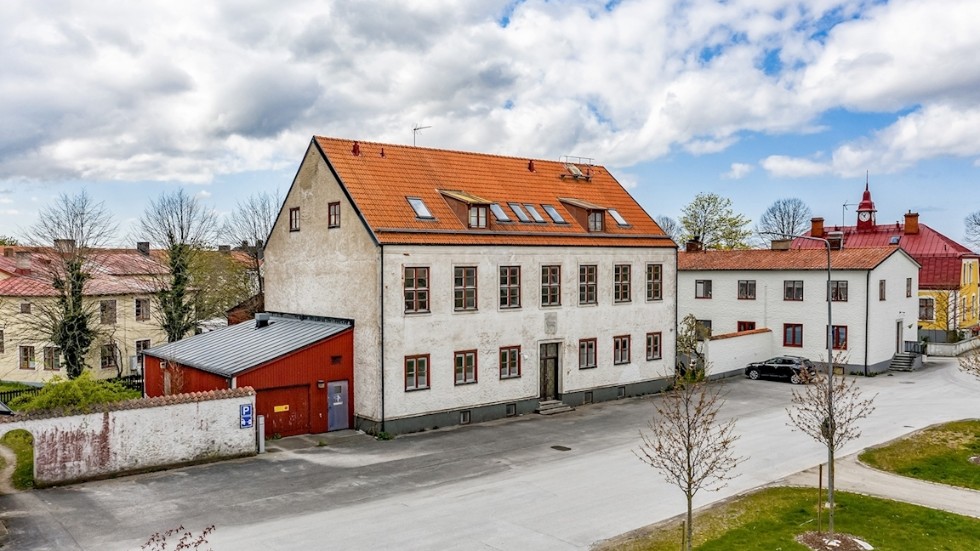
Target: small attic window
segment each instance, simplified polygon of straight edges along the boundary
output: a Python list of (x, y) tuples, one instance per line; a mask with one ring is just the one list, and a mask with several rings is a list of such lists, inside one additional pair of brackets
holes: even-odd
[(519, 221), (527, 223), (531, 221), (527, 214), (525, 213), (520, 204), (516, 203), (507, 203), (513, 211), (517, 217)]
[(479, 228), (483, 229), (487, 227), (488, 209), (486, 205), (473, 205), (469, 207), (469, 228)]
[(900, 238), (901, 237), (897, 235), (891, 237), (889, 243), (891, 245), (895, 245), (899, 244)]
[(433, 219), (434, 217), (431, 212), (425, 204), (422, 199), (414, 197), (407, 197), (407, 200), (418, 218), (427, 219)]
[(560, 214), (555, 208), (554, 206), (547, 204), (542, 204), (542, 207), (555, 223), (563, 224), (567, 222), (564, 219)]
[(491, 211), (498, 222), (510, 222), (511, 220), (499, 204), (493, 202), (490, 206)]
[(623, 227), (629, 227), (628, 223), (620, 214), (617, 210), (613, 209), (608, 209), (607, 211), (613, 219), (614, 219), (618, 226)]
[(524, 206), (533, 219), (537, 223), (545, 223), (544, 219), (532, 204), (524, 204)]
[(588, 232), (601, 232), (604, 228), (604, 211), (600, 210), (593, 210), (588, 212)]

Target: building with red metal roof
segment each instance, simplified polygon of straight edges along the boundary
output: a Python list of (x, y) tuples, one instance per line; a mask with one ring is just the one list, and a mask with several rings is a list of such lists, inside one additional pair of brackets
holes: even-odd
[(265, 306), (274, 311), (353, 319), (356, 362), (353, 381), (356, 424), (362, 429), (402, 432), (463, 423), (655, 391), (665, 386), (674, 369), (676, 245), (605, 168), (585, 158), (565, 158), (555, 161), (317, 137), (312, 138), (265, 249)]
[[(919, 214), (910, 210), (904, 214), (904, 220), (891, 223), (877, 223), (877, 211), (867, 184), (856, 212), (856, 223), (852, 226), (824, 226), (824, 218), (812, 218), (810, 236), (839, 239), (844, 250), (888, 246), (900, 246), (921, 265), (919, 279), (919, 327), (934, 339), (940, 337), (945, 340), (945, 332), (954, 329), (976, 329), (980, 318), (978, 282), (980, 276), (977, 253), (919, 221)], [(802, 249), (823, 248), (823, 243), (796, 238), (792, 247)]]

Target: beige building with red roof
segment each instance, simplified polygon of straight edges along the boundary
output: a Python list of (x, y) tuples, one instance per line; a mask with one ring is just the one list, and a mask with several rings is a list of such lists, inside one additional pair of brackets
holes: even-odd
[[(88, 270), (92, 277), (85, 285), (86, 298), (94, 312), (101, 338), (92, 344), (86, 362), (96, 377), (105, 378), (133, 374), (134, 362), (140, 362), (142, 350), (166, 341), (165, 335), (152, 317), (154, 281), (154, 274), (166, 273), (166, 268), (150, 257), (148, 243), (141, 249), (99, 249), (90, 254)], [(19, 247), (3, 247), (0, 257), (0, 381), (43, 382), (56, 375), (66, 376), (59, 351), (36, 327), (38, 318), (56, 302), (57, 294), (51, 283), (52, 250), (45, 248)]]
[(355, 415), (360, 428), (404, 432), (526, 413), (558, 401), (573, 405), (654, 391), (663, 387), (674, 366), (676, 245), (605, 168), (580, 159), (549, 161), (316, 137), (311, 142), (267, 242), (265, 254), (266, 307), (271, 311), (349, 318), (355, 321)]
[[(781, 355), (805, 356), (815, 362), (826, 362), (828, 346), (827, 297), (827, 254), (825, 249), (798, 249), (776, 250), (740, 250), (683, 252), (678, 255), (678, 315), (682, 318), (691, 313), (709, 329), (713, 337), (708, 343), (714, 374), (739, 371), (749, 363)], [(916, 341), (917, 298), (919, 265), (900, 247), (835, 250), (831, 252), (831, 298), (833, 349), (848, 372), (866, 374), (883, 372), (889, 368), (897, 353), (903, 361), (906, 341)], [(751, 342), (752, 346), (739, 346), (740, 341)], [(759, 330), (766, 330), (766, 336), (759, 336)]]

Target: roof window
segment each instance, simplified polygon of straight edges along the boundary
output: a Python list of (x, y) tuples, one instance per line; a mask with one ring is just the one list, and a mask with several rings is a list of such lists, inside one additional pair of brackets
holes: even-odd
[(899, 244), (900, 238), (901, 237), (896, 235), (891, 237), (889, 243), (891, 245), (895, 245)]
[(542, 207), (555, 223), (562, 224), (567, 223), (564, 219), (557, 210), (556, 210), (554, 206), (547, 204), (542, 204)]
[(545, 223), (544, 219), (532, 204), (524, 204), (524, 206), (533, 219), (537, 223)]
[(519, 221), (527, 223), (531, 221), (527, 214), (524, 211), (520, 204), (516, 203), (507, 203), (511, 208), (517, 217)]
[(407, 200), (418, 218), (427, 219), (435, 219), (431, 212), (425, 204), (422, 199), (415, 197), (407, 197)]
[(490, 206), (491, 211), (498, 222), (510, 222), (511, 220), (499, 204), (493, 202)]
[(614, 219), (618, 226), (623, 227), (629, 227), (628, 223), (620, 214), (617, 210), (613, 209), (607, 209), (607, 211), (613, 219)]

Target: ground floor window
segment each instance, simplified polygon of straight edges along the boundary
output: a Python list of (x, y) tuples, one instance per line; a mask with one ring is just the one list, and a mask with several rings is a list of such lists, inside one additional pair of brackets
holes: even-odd
[(752, 321), (737, 321), (737, 332), (748, 331), (756, 329), (756, 323)]
[(646, 356), (647, 360), (656, 360), (662, 358), (662, 337), (660, 332), (646, 334)]
[(847, 350), (847, 326), (832, 325), (833, 350)]
[(789, 347), (803, 347), (803, 324), (784, 324), (784, 340), (783, 345)]
[(405, 356), (405, 391), (425, 389), (429, 388), (429, 355)]
[(456, 385), (475, 383), (477, 382), (477, 361), (476, 356), (477, 352), (474, 350), (454, 352), (455, 380)]
[(19, 346), (19, 369), (35, 369), (35, 350), (33, 346)]
[(516, 378), (520, 377), (520, 346), (513, 347), (500, 347), (500, 379)]
[(118, 365), (117, 356), (118, 349), (115, 343), (108, 343), (101, 346), (100, 361), (101, 368), (106, 369), (110, 369), (117, 368)]
[(594, 339), (581, 339), (579, 345), (579, 365), (580, 369), (592, 368), (596, 368), (596, 347), (597, 341)]
[(935, 321), (935, 300), (932, 298), (919, 298), (919, 319), (925, 321)]
[(613, 348), (614, 352), (614, 364), (625, 364), (630, 362), (630, 358), (631, 338), (627, 334), (626, 336), (620, 336), (614, 337), (614, 344)]
[(48, 346), (43, 348), (43, 368), (46, 370), (56, 370), (60, 369), (60, 350), (58, 347)]

